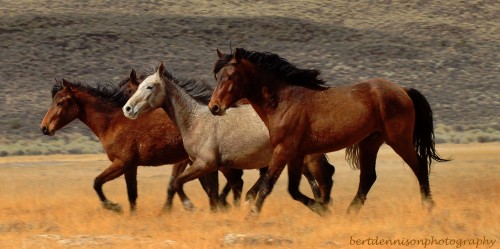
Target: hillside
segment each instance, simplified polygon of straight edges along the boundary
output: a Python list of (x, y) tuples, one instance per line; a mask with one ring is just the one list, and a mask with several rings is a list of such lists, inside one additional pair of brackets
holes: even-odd
[(154, 3), (125, 3), (121, 1), (88, 1), (84, 3), (70, 3), (58, 0), (47, 3), (22, 0), (18, 1), (3, 1), (0, 10), (0, 155), (62, 153), (89, 153), (102, 151), (96, 139), (80, 122), (74, 122), (54, 137), (44, 137), (39, 130), (39, 125), (51, 101), (50, 90), (55, 78), (65, 78), (93, 84), (98, 81), (117, 81), (128, 75), (132, 67), (139, 71), (162, 59), (177, 75), (202, 78), (212, 82), (211, 68), (216, 58), (215, 48), (228, 52), (230, 45), (258, 51), (270, 51), (278, 54), (302, 68), (315, 68), (322, 71), (322, 77), (332, 86), (353, 82), (372, 77), (385, 77), (404, 86), (418, 88), (428, 99), (436, 115), (437, 141), (457, 143), (500, 141), (500, 60), (499, 3), (495, 1), (415, 1), (411, 3), (393, 3), (389, 1), (288, 1), (281, 5), (273, 1), (237, 1), (158, 1)]

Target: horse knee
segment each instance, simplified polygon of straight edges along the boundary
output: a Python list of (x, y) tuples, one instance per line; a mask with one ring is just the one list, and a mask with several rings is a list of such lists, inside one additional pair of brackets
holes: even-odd
[(326, 162), (323, 167), (326, 169), (328, 177), (332, 178), (333, 177), (335, 172), (335, 168), (334, 165), (330, 164), (331, 163)]
[(94, 181), (93, 187), (95, 191), (99, 191), (98, 192), (102, 190), (102, 185), (103, 185), (102, 181), (98, 178), (95, 178)]

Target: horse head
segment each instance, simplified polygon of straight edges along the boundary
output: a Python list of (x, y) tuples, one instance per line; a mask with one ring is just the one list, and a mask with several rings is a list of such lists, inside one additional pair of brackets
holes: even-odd
[(145, 78), (138, 86), (136, 91), (123, 107), (122, 109), (125, 116), (131, 119), (136, 119), (140, 114), (151, 111), (160, 107), (163, 103), (166, 97), (165, 86), (163, 80), (163, 74), (165, 70), (165, 66), (162, 61), (159, 66), (157, 71), (153, 74)]
[(75, 96), (71, 88), (71, 84), (64, 79), (61, 81), (57, 81), (53, 89), (53, 96), (52, 103), (50, 107), (42, 121), (40, 128), (44, 135), (48, 135), (50, 136), (54, 135), (56, 131), (60, 129), (78, 117), (80, 112), (80, 108), (76, 102)]

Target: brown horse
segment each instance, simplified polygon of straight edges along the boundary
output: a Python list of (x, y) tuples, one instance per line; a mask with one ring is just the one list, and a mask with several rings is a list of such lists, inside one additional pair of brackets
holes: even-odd
[(373, 79), (354, 84), (330, 88), (324, 85), (324, 81), (318, 79), (319, 71), (299, 69), (276, 54), (249, 51), (239, 48), (231, 55), (225, 55), (217, 50), (219, 58), (215, 65), (214, 72), (217, 86), (208, 105), (213, 114), (221, 115), (239, 99), (247, 98), (269, 130), (271, 142), (274, 149), (268, 173), (260, 189), (253, 211), (259, 212), (266, 197), (271, 191), (284, 166), (288, 163), (289, 171), (299, 171), (301, 154), (324, 153), (348, 147), (347, 153), (360, 168), (360, 181), (358, 191), (348, 210), (358, 212), (365, 201), (368, 191), (376, 180), (375, 163), (379, 148), (385, 141), (408, 164), (418, 179), (423, 203), (430, 209), (434, 205), (429, 185), (429, 173), (432, 160), (448, 161), (439, 157), (435, 150), (433, 127), (433, 114), (429, 104), (423, 95), (415, 89), (406, 89), (384, 79)]
[[(122, 81), (117, 87), (100, 84), (95, 88), (81, 83), (71, 83), (65, 80), (56, 83), (52, 90), (53, 102), (41, 124), (41, 129), (44, 134), (52, 136), (58, 130), (77, 118), (87, 125), (100, 140), (107, 155), (112, 164), (95, 179), (94, 188), (98, 195), (104, 208), (116, 211), (121, 211), (120, 205), (113, 203), (107, 199), (102, 190), (103, 184), (124, 174), (126, 182), (131, 211), (135, 210), (137, 195), (137, 181), (136, 177), (138, 165), (158, 166), (175, 163), (172, 172), (171, 184), (176, 176), (183, 172), (189, 160), (182, 143), (182, 139), (178, 130), (164, 112), (160, 110), (151, 113), (143, 118), (133, 121), (124, 117), (120, 108), (135, 91), (139, 81), (134, 70), (132, 70), (130, 77)], [(217, 198), (216, 194), (218, 187), (217, 174), (204, 178), (199, 178), (206, 192), (212, 196), (211, 201), (211, 206), (215, 205)], [(241, 192), (242, 184), (241, 177), (242, 173), (237, 170), (225, 172), (226, 177), (233, 177), (232, 182), (240, 180), (241, 186), (235, 186), (235, 203)], [(186, 209), (192, 209), (193, 205), (181, 189), (178, 193)], [(175, 192), (170, 183), (165, 209), (170, 209)]]

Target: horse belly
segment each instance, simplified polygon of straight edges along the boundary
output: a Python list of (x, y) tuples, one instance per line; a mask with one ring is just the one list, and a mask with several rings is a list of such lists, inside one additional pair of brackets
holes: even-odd
[(373, 124), (366, 119), (361, 118), (354, 122), (337, 123), (323, 129), (318, 129), (310, 133), (302, 140), (304, 141), (301, 145), (302, 150), (309, 153), (326, 153), (340, 150), (349, 146), (356, 144), (376, 130)]
[(256, 169), (268, 166), (270, 160), (272, 155), (272, 149), (269, 143), (260, 146), (252, 145), (248, 144), (248, 146), (239, 146), (234, 149), (226, 150), (221, 152), (221, 163), (220, 167), (227, 167), (241, 169)]

